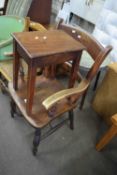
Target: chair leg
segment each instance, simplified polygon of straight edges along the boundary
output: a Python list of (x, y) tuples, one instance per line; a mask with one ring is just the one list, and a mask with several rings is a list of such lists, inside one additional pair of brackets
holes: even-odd
[(117, 125), (112, 125), (111, 127), (102, 138), (97, 144), (96, 146), (96, 150), (99, 151), (102, 149), (103, 149), (104, 146), (109, 143), (109, 142), (117, 133)]
[(70, 129), (73, 130), (74, 128), (74, 114), (72, 109), (70, 112), (69, 110), (69, 115), (70, 125)]
[(96, 78), (93, 89), (95, 91), (96, 90), (99, 79), (101, 72), (102, 71), (99, 71), (96, 76)]
[(33, 148), (32, 152), (33, 150), (33, 155), (36, 156), (38, 150), (39, 142), (40, 144), (41, 133), (41, 129), (39, 128), (35, 130), (35, 133), (33, 143)]
[(84, 93), (81, 99), (81, 100), (80, 104), (79, 109), (82, 110), (85, 100), (87, 94), (88, 88)]
[(14, 118), (14, 114), (16, 113), (16, 106), (15, 102), (11, 99), (10, 103), (11, 111), (10, 110), (11, 114), (11, 117)]

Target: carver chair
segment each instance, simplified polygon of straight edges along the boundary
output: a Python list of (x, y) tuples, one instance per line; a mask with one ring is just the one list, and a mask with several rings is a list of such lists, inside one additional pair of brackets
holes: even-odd
[[(60, 23), (58, 25), (58, 29), (64, 30), (66, 32), (70, 35), (75, 39), (83, 44), (86, 48), (86, 50), (82, 52), (85, 52), (85, 54), (83, 53), (81, 58), (81, 62), (84, 60), (82, 59), (86, 60), (85, 56), (88, 55), (90, 56), (90, 59), (92, 59), (92, 63), (88, 69), (87, 75), (86, 77), (91, 83), (91, 81), (95, 76), (97, 74), (100, 67), (102, 63), (106, 58), (108, 54), (109, 54), (112, 49), (112, 47), (110, 46), (104, 47), (90, 34), (85, 31), (80, 27), (75, 27), (65, 24), (61, 23), (63, 22), (61, 20)], [(82, 109), (84, 102), (88, 89), (89, 86), (88, 86), (83, 95), (82, 98), (80, 105), (80, 109)], [(64, 63), (63, 68), (68, 69), (65, 71), (69, 71), (71, 65), (70, 61), (69, 64), (67, 61), (66, 66)], [(78, 72), (78, 79), (82, 79), (82, 75)], [(89, 58), (88, 56), (87, 59)], [(87, 61), (88, 63), (88, 60)]]
[[(38, 76), (36, 80), (35, 95), (34, 105), (38, 104), (37, 106), (33, 107), (32, 111), (35, 112), (34, 111), (38, 110), (38, 115), (30, 114), (29, 116), (26, 112), (25, 105), (26, 107), (26, 94), (25, 87), (27, 87), (25, 82), (24, 80), (19, 82), (20, 88), (18, 91), (15, 91), (12, 86), (12, 81), (9, 85), (9, 90), (11, 95), (13, 99), (11, 102), (11, 114), (14, 118), (14, 113), (16, 113), (17, 112), (15, 106), (16, 103), (18, 107), (23, 115), (30, 124), (36, 129), (35, 132), (33, 143), (33, 154), (36, 155), (38, 146), (40, 142), (41, 136), (41, 129), (47, 125), (51, 125), (52, 121), (60, 117), (64, 117), (64, 113), (68, 112), (69, 116), (68, 118), (70, 122), (70, 128), (73, 129), (74, 127), (73, 112), (74, 108), (76, 108), (78, 101), (84, 94), (86, 95), (87, 90), (91, 82), (91, 81), (97, 72), (101, 63), (102, 63), (107, 54), (109, 53), (112, 48), (111, 46), (104, 48), (90, 35), (85, 32), (79, 28), (74, 28), (70, 26), (62, 24), (61, 25), (60, 23), (58, 28), (65, 31), (79, 42), (83, 43), (86, 48), (86, 49), (91, 55), (94, 59), (94, 63), (91, 67), (86, 77), (82, 75), (79, 77), (83, 77), (82, 78), (80, 82), (79, 81), (76, 70), (77, 70), (79, 66), (79, 62), (71, 62), (71, 69), (70, 73), (68, 77), (68, 83), (66, 86), (67, 88), (63, 87), (64, 86), (61, 87), (53, 76), (51, 78), (45, 77), (46, 73), (44, 69), (44, 73), (40, 76)], [(53, 65), (55, 74), (58, 68)], [(17, 94), (21, 95), (22, 100), (20, 100), (19, 96), (17, 99)], [(35, 97), (39, 94), (40, 94), (39, 98)], [(69, 42), (68, 45), (70, 44)], [(74, 70), (75, 67), (75, 72)]]

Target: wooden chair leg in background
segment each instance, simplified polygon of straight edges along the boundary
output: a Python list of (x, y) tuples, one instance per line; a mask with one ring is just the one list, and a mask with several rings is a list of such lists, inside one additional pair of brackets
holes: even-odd
[(35, 130), (35, 133), (33, 143), (33, 150), (32, 151), (34, 156), (36, 156), (38, 149), (38, 147), (40, 142), (41, 136), (41, 130), (42, 129), (38, 128)]
[[(82, 110), (85, 100), (87, 93), (88, 89), (87, 89), (82, 97), (80, 104), (79, 109)], [(99, 79), (101, 73), (101, 69), (100, 72), (99, 70), (96, 76), (96, 78), (93, 89), (95, 91), (97, 87)]]
[(70, 112), (69, 110), (69, 117), (70, 125), (70, 129), (73, 130), (74, 128), (74, 114), (72, 109)]
[(10, 110), (11, 116), (13, 119), (16, 113), (16, 104), (15, 103), (11, 98), (10, 102), (11, 112)]
[(113, 116), (112, 115), (112, 120), (113, 124), (112, 125), (109, 129), (97, 144), (96, 146), (96, 150), (99, 151), (103, 149), (104, 147), (105, 146), (109, 143), (114, 136), (117, 135), (117, 114)]
[(80, 104), (79, 109), (82, 110), (85, 100), (88, 90), (88, 88), (84, 93), (81, 99), (81, 100)]

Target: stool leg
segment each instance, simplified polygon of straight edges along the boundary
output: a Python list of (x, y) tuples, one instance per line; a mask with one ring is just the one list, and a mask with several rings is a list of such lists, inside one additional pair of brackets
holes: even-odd
[(109, 143), (109, 142), (117, 133), (117, 125), (112, 125), (111, 127), (102, 138), (98, 143), (96, 146), (96, 150), (99, 151), (102, 149), (103, 149), (104, 146)]
[(40, 130), (39, 128), (35, 130), (35, 133), (33, 143), (33, 155), (35, 156), (37, 154), (38, 148), (40, 142), (41, 134), (41, 128)]
[(69, 110), (69, 115), (70, 125), (70, 129), (73, 130), (74, 128), (74, 114), (72, 109), (70, 112)]

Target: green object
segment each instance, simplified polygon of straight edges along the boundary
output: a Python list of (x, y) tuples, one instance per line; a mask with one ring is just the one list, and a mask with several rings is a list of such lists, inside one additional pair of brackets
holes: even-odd
[(20, 17), (14, 16), (10, 16), (4, 15), (6, 16), (0, 16), (0, 60), (12, 59), (14, 57), (10, 56), (9, 55), (8, 57), (9, 53), (13, 53), (13, 47), (12, 38), (11, 34), (15, 32), (21, 32), (25, 30), (25, 19)]

